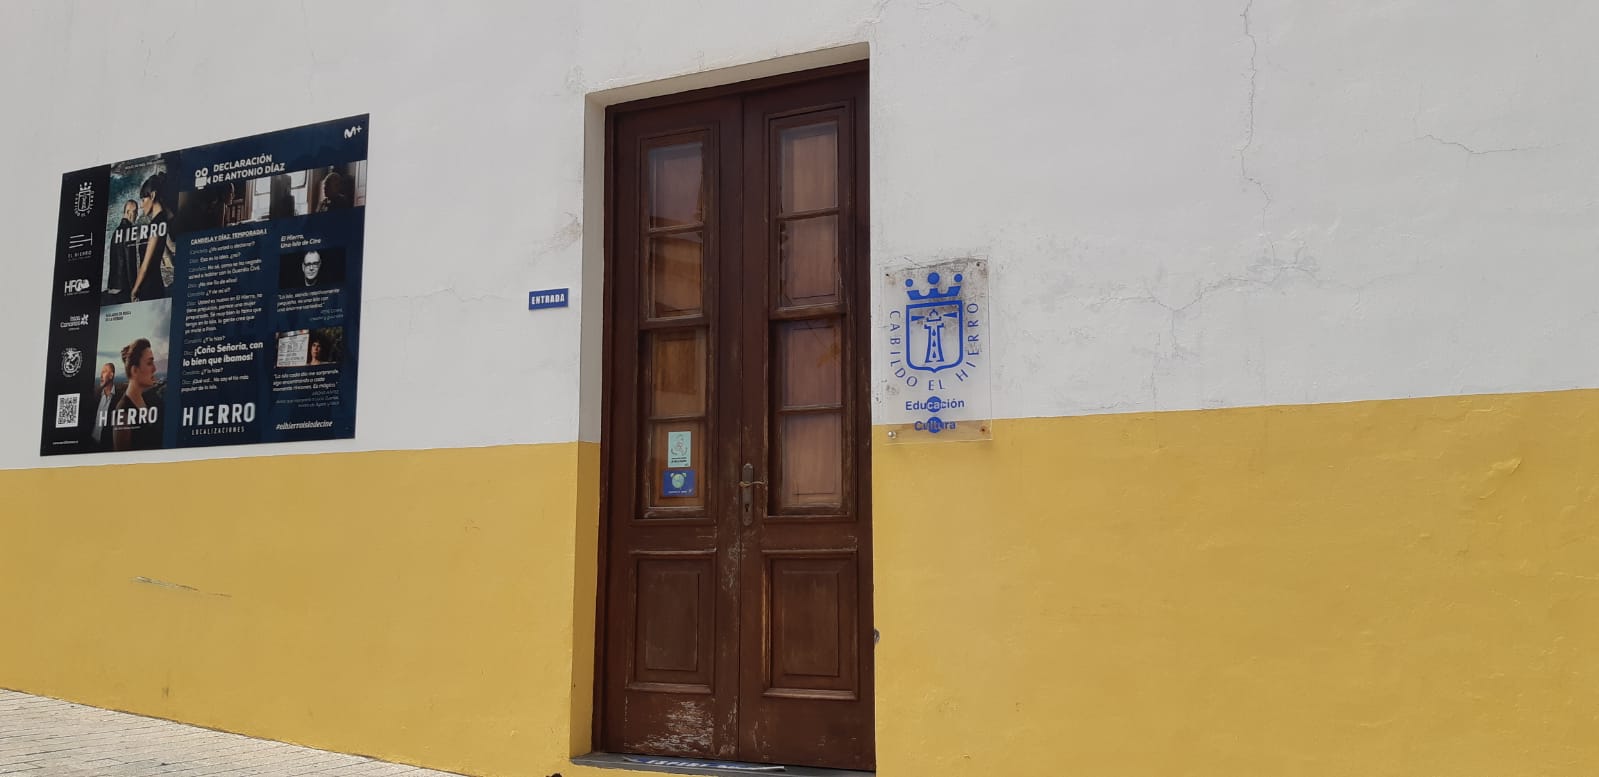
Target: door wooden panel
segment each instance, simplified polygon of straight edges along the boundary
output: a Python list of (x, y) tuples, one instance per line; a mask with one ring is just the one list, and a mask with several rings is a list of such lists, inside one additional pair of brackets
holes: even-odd
[(860, 594), (857, 582), (858, 559), (854, 552), (828, 553), (767, 553), (768, 600), (765, 605), (770, 615), (766, 638), (769, 661), (763, 697), (856, 701), (862, 694), (859, 679), (860, 634), (857, 627), (856, 606)]
[(634, 598), (637, 603), (634, 672), (629, 688), (633, 690), (711, 694), (714, 662), (715, 628), (715, 560), (712, 551), (635, 553)]
[(613, 110), (611, 114), (607, 323), (605, 546), (598, 732), (603, 747), (613, 751), (867, 769), (874, 765), (867, 384), (868, 325), (865, 68), (841, 67), (813, 79), (791, 78)]

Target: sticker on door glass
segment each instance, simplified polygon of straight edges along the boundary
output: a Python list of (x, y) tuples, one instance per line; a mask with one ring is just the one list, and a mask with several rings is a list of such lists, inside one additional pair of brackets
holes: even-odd
[(667, 456), (667, 466), (673, 468), (683, 468), (692, 466), (692, 431), (673, 431), (668, 433)]
[(662, 483), (662, 497), (689, 497), (695, 495), (695, 471), (691, 469), (668, 469), (663, 472)]

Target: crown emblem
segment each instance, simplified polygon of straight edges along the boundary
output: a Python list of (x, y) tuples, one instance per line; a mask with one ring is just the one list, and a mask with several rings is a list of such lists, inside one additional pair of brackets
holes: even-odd
[(905, 279), (906, 293), (908, 298), (913, 301), (926, 301), (959, 298), (963, 276), (959, 272), (953, 276), (953, 285), (943, 290), (938, 287), (942, 276), (937, 272), (929, 272), (926, 278), (929, 289), (925, 291), (916, 290), (912, 279)]
[(79, 187), (74, 198), (74, 214), (80, 217), (84, 217), (88, 215), (93, 208), (94, 198), (94, 190), (92, 186), (89, 182), (82, 182)]

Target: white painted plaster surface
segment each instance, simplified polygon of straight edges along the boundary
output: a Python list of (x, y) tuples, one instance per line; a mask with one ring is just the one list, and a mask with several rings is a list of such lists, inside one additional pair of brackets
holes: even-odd
[[(1584, 2), (1500, 3), (1257, 0), (1237, 3), (880, 0), (644, 2), (149, 2), (9, 2), (0, 36), (0, 221), (5, 239), (0, 348), (0, 468), (343, 450), (439, 447), (576, 440), (596, 436), (593, 359), (583, 364), (579, 319), (592, 326), (602, 296), (594, 270), (593, 171), (596, 106), (630, 86), (851, 44), (871, 46), (873, 265), (981, 254), (993, 264), (995, 414), (1024, 417), (1599, 386), (1599, 262), (1599, 59), (1591, 42), (1599, 5)], [(65, 170), (363, 112), (373, 115), (358, 427), (354, 441), (39, 459), (37, 454), (57, 191)], [(573, 308), (529, 313), (527, 289), (571, 286)]]

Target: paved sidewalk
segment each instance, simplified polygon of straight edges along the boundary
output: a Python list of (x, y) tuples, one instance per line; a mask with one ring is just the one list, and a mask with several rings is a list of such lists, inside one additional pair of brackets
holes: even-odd
[(0, 689), (0, 775), (7, 777), (204, 777), (286, 777), (290, 775), (314, 775), (321, 777), (456, 777), (447, 773), (231, 734)]

